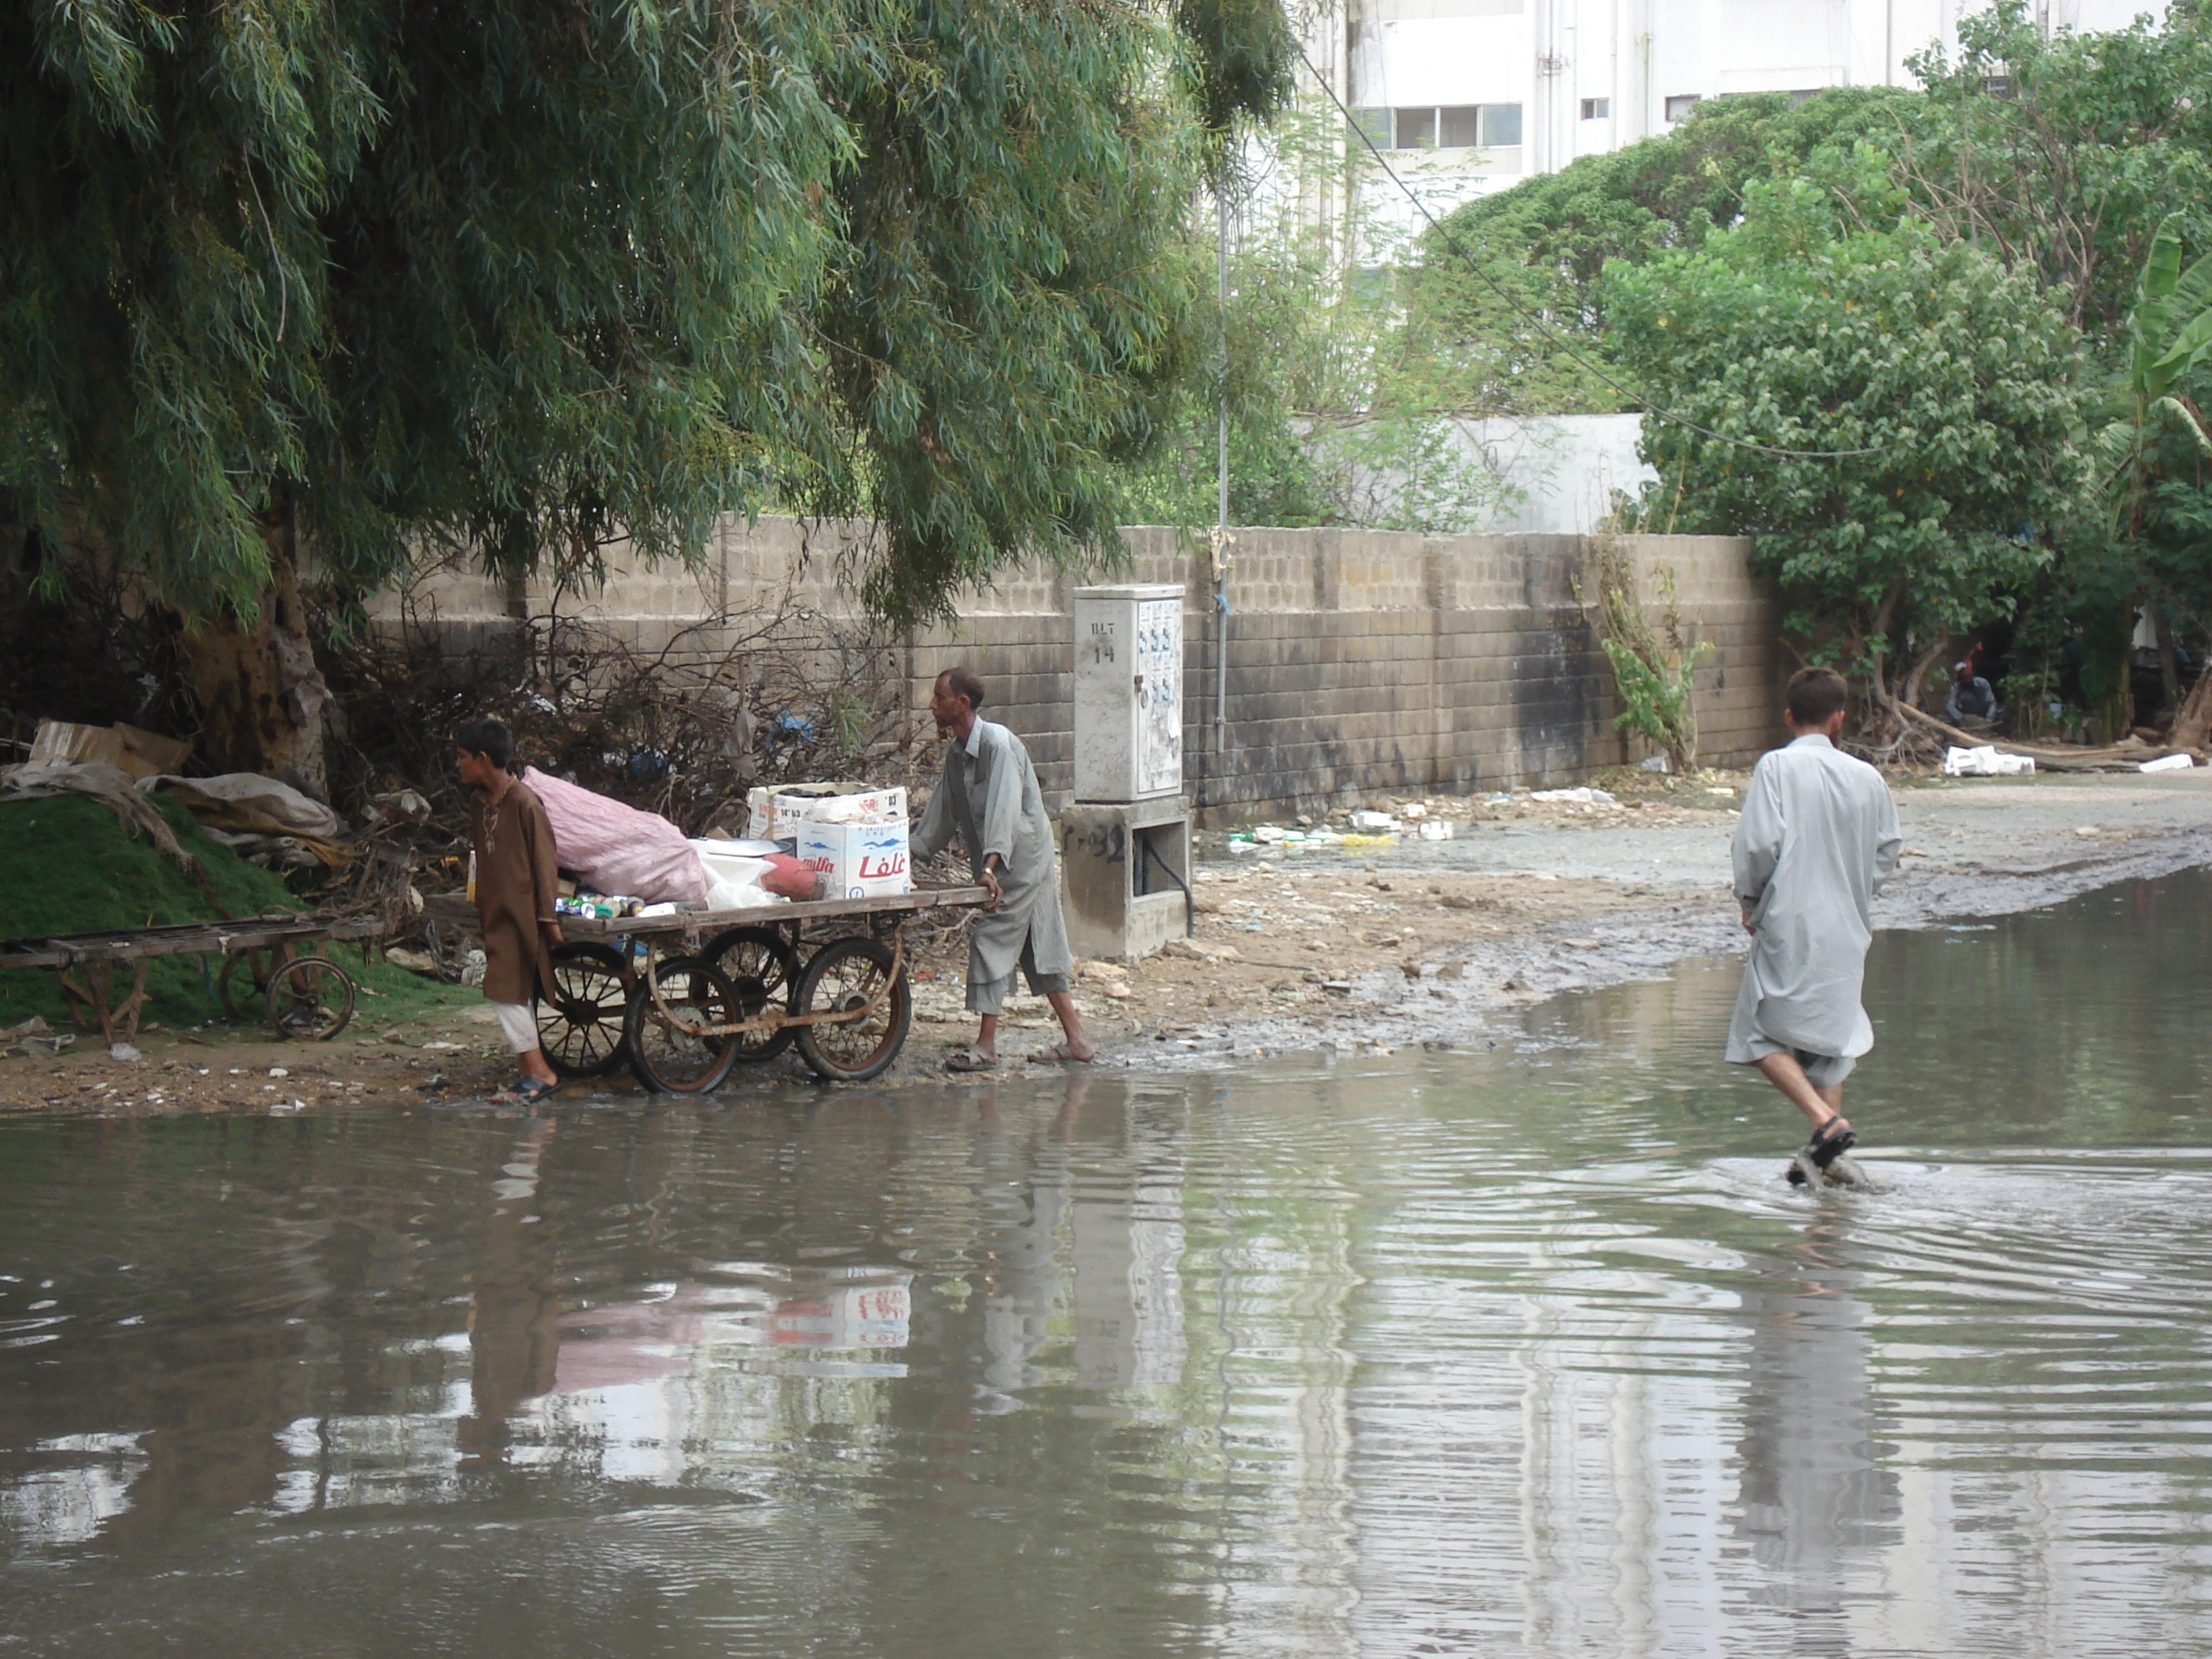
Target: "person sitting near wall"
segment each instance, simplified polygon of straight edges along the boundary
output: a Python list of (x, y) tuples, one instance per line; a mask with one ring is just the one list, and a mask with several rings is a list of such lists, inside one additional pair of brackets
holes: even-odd
[(951, 1071), (974, 1072), (995, 1068), (998, 1014), (1020, 970), (1033, 994), (1046, 997), (1063, 1027), (1063, 1042), (1025, 1057), (1032, 1062), (1089, 1062), (1094, 1055), (1069, 989), (1074, 963), (1059, 900), (1054, 830), (1030, 759), (1022, 741), (1006, 727), (978, 717), (986, 693), (981, 678), (963, 665), (939, 676), (929, 706), (941, 737), (949, 739), (941, 781), (911, 834), (909, 850), (917, 863), (946, 848), (956, 832), (963, 838), (978, 884), (990, 890), (990, 900), (971, 930), (966, 991), (966, 1010), (981, 1017), (975, 1042), (948, 1060)]
[(1975, 674), (1971, 659), (1955, 665), (1954, 679), (1947, 699), (1945, 715), (1949, 724), (1964, 726), (1996, 726), (2002, 712), (1989, 680)]

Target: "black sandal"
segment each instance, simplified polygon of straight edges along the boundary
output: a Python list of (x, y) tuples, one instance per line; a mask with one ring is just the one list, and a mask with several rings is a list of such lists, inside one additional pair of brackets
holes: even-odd
[(1802, 1153), (1817, 1168), (1825, 1172), (1840, 1157), (1856, 1145), (1856, 1133), (1845, 1119), (1839, 1114), (1831, 1119), (1808, 1142)]

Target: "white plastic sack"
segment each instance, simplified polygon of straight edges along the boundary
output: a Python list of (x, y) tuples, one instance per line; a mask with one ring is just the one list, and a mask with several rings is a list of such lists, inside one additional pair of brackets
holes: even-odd
[(1617, 805), (1615, 797), (1603, 789), (1587, 787), (1534, 791), (1530, 799), (1536, 801), (1601, 805)]
[(697, 853), (674, 824), (655, 814), (631, 807), (528, 767), (520, 778), (543, 804), (553, 832), (559, 862), (598, 892), (637, 897), (648, 902), (702, 902), (707, 897), (707, 879)]
[(714, 910), (745, 908), (788, 902), (783, 897), (768, 893), (759, 883), (771, 866), (768, 859), (732, 853), (731, 842), (702, 837), (690, 843), (698, 856), (706, 878), (708, 907)]

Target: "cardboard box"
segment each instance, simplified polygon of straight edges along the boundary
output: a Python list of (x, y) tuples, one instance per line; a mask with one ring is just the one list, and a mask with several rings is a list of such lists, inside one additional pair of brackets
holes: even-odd
[(825, 898), (851, 898), (900, 896), (911, 890), (907, 824), (902, 817), (897, 823), (883, 824), (798, 823), (793, 826), (800, 865), (823, 877)]
[(136, 780), (177, 773), (190, 753), (190, 744), (124, 724), (105, 727), (41, 720), (36, 732), (28, 759), (33, 765), (53, 762), (98, 763), (117, 767)]
[(907, 792), (902, 787), (885, 788), (859, 782), (840, 781), (757, 787), (748, 795), (750, 835), (758, 839), (780, 840), (795, 834), (793, 826), (802, 822), (882, 824), (907, 823)]

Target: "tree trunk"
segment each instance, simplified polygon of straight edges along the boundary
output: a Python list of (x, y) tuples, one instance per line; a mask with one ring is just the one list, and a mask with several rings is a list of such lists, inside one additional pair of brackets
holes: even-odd
[(294, 529), (289, 508), (279, 507), (264, 524), (271, 564), (271, 582), (253, 622), (228, 617), (202, 620), (187, 628), (179, 638), (185, 680), (201, 706), (202, 724), (195, 742), (196, 757), (210, 771), (252, 771), (290, 781), (319, 796), (327, 791), (322, 713), (330, 692), (314, 662), (300, 587)]
[(2166, 607), (2162, 604), (2151, 611), (2159, 658), (2165, 716), (2169, 727), (2176, 716), (2180, 701), (2178, 666), (2173, 632)]
[(2208, 747), (2208, 738), (2212, 738), (2212, 666), (2202, 670), (2175, 717), (2167, 734), (2167, 744), (2173, 748), (2202, 750)]
[(1925, 679), (1929, 671), (1947, 653), (1952, 641), (1948, 635), (1937, 638), (1912, 660), (1900, 684), (1897, 696), (1900, 701), (1917, 708), (1923, 690)]

